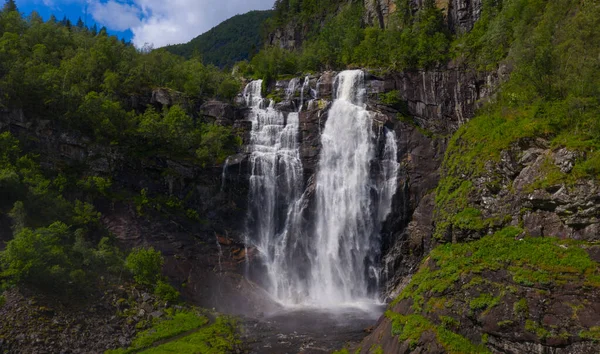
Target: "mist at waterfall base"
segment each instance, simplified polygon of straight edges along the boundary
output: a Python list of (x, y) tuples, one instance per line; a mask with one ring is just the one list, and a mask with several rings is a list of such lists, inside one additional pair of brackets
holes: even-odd
[(313, 188), (309, 191), (303, 171), (299, 140), (299, 114), (315, 95), (315, 91), (310, 90), (309, 79), (290, 81), (286, 93), (288, 101), (299, 102), (294, 96), (300, 87), (299, 105), (291, 113), (277, 110), (273, 101), (261, 97), (262, 80), (252, 81), (244, 91), (244, 98), (250, 110), (249, 120), (253, 123), (249, 148), (251, 170), (246, 240), (246, 244), (256, 248), (260, 257), (262, 282), (266, 290), (286, 311), (295, 313), (294, 318), (302, 318), (305, 311), (310, 311), (312, 319), (318, 312), (323, 322), (365, 318), (375, 319), (381, 312), (382, 306), (379, 300), (380, 258), (381, 241), (380, 229), (391, 209), (392, 198), (396, 191), (398, 167), (395, 132), (386, 128), (375, 128), (369, 112), (365, 108), (365, 95), (364, 73), (358, 70), (340, 72), (334, 82), (334, 101), (327, 114), (327, 120), (321, 134), (322, 147)]

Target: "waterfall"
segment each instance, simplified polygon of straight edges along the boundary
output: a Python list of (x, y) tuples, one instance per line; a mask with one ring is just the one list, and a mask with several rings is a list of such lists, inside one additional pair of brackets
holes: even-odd
[[(358, 70), (341, 72), (337, 77), (335, 84), (335, 100), (329, 112), (327, 121), (321, 137), (322, 147), (316, 185), (316, 217), (314, 229), (315, 242), (313, 263), (309, 283), (309, 295), (312, 301), (320, 304), (329, 305), (359, 301), (375, 300), (377, 295), (370, 280), (376, 283), (378, 277), (377, 264), (380, 245), (379, 236), (381, 222), (389, 213), (391, 197), (395, 191), (385, 186), (381, 187), (371, 177), (371, 165), (376, 157), (376, 137), (372, 128), (373, 122), (364, 105), (365, 92), (364, 73)], [(395, 147), (394, 134), (386, 134), (386, 151), (389, 155), (393, 154)], [(383, 167), (384, 173), (393, 173), (392, 169)], [(387, 177), (384, 184), (389, 184)]]
[[(298, 143), (298, 134), (299, 118), (297, 112), (291, 112), (286, 115), (273, 107), (273, 102), (262, 99), (261, 92), (262, 80), (250, 82), (244, 92), (245, 101), (251, 109), (250, 118), (252, 122), (251, 141), (251, 170), (247, 227), (247, 237), (257, 248), (267, 272), (268, 290), (278, 299), (288, 298), (291, 287), (290, 280), (293, 276), (293, 264), (288, 261), (288, 240), (286, 226), (290, 223), (287, 219), (295, 216), (294, 207), (302, 192), (303, 174)], [(295, 91), (297, 80), (291, 82), (286, 93), (291, 97)]]
[[(253, 81), (245, 88), (244, 97), (251, 110), (252, 131), (251, 136), (251, 171), (247, 227), (248, 239), (258, 250), (266, 272), (267, 289), (281, 304), (333, 307), (361, 302), (377, 302), (380, 272), (381, 227), (391, 210), (392, 199), (396, 191), (398, 170), (396, 134), (384, 127), (378, 136), (373, 128), (373, 121), (365, 106), (366, 91), (363, 71), (342, 71), (336, 78), (334, 85), (334, 100), (321, 136), (322, 148), (315, 182), (313, 210), (309, 213), (311, 220), (304, 220), (302, 210), (307, 206), (310, 193), (302, 193), (303, 178), (298, 139), (299, 114), (295, 112), (285, 114), (276, 110), (271, 102), (261, 98), (261, 81)], [(287, 98), (293, 97), (300, 80), (292, 80), (286, 91)], [(307, 76), (300, 90), (300, 111), (304, 103), (305, 90), (309, 89)]]

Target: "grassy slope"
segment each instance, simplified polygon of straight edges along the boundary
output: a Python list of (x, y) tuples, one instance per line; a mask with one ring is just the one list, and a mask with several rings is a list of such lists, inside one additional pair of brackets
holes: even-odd
[[(581, 179), (596, 178), (600, 175), (600, 65), (597, 59), (600, 55), (600, 32), (594, 29), (600, 27), (600, 4), (589, 1), (512, 0), (496, 7), (486, 5), (482, 17), (471, 33), (454, 41), (455, 55), (479, 70), (495, 70), (502, 62), (514, 68), (511, 77), (500, 89), (496, 102), (481, 110), (476, 117), (459, 129), (451, 139), (443, 166), (441, 182), (437, 190), (437, 236), (439, 237), (452, 225), (459, 227), (465, 208), (475, 208), (468, 199), (473, 189), (472, 180), (486, 174), (486, 161), (500, 161), (501, 152), (522, 139), (541, 137), (549, 141), (553, 148), (563, 147), (580, 152), (582, 156), (568, 175), (551, 169), (538, 187), (543, 187), (544, 183), (562, 183), (571, 184)], [(486, 224), (476, 218), (477, 210), (469, 210), (466, 220), (474, 222), (471, 229), (483, 228)]]
[(176, 353), (180, 354), (195, 353), (228, 353), (234, 351), (241, 343), (238, 337), (235, 321), (227, 317), (220, 316), (211, 322), (208, 317), (193, 310), (184, 310), (173, 314), (166, 319), (158, 320), (151, 328), (139, 333), (134, 340), (129, 348), (109, 351), (106, 354), (145, 353)]
[[(514, 239), (522, 230), (516, 228), (507, 228), (495, 234), (470, 243), (443, 245), (433, 250), (411, 282), (391, 305), (386, 315), (393, 322), (392, 333), (401, 341), (409, 341), (412, 346), (416, 346), (422, 334), (427, 331), (433, 332), (438, 342), (449, 352), (463, 353), (470, 352), (488, 352), (485, 348), (486, 334), (474, 344), (458, 333), (474, 334), (471, 329), (477, 326), (486, 326), (495, 332), (530, 333), (533, 339), (542, 341), (575, 339), (600, 340), (599, 327), (587, 327), (578, 322), (577, 312), (589, 305), (600, 288), (599, 264), (591, 260), (586, 250), (590, 245), (581, 242), (551, 238), (528, 238), (521, 240)], [(529, 306), (537, 307), (540, 300), (555, 311), (552, 315), (561, 318), (561, 323), (550, 325), (538, 321), (540, 309), (532, 310)], [(554, 306), (571, 306), (562, 314)], [(567, 304), (560, 302), (566, 295), (572, 300)]]

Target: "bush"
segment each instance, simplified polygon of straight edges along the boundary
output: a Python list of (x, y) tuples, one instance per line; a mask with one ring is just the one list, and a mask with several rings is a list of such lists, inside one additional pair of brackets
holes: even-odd
[(25, 228), (18, 232), (13, 239), (7, 244), (6, 248), (0, 255), (0, 262), (3, 268), (1, 275), (14, 283), (20, 283), (50, 288), (52, 287), (61, 288), (70, 282), (68, 270), (72, 267), (68, 251), (62, 242), (69, 234), (68, 226), (58, 221), (47, 228), (34, 230)]
[(155, 285), (161, 276), (161, 272), (164, 259), (161, 253), (153, 248), (135, 248), (126, 259), (125, 266), (133, 275), (136, 282), (145, 285)]
[(173, 287), (169, 284), (161, 280), (159, 280), (156, 285), (154, 292), (156, 296), (165, 301), (173, 303), (177, 302), (179, 299), (180, 293)]

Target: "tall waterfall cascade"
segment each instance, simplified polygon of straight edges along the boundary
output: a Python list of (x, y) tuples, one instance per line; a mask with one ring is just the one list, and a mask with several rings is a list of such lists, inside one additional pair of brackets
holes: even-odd
[[(362, 303), (378, 302), (381, 244), (380, 230), (391, 210), (393, 196), (396, 192), (398, 170), (396, 137), (394, 131), (382, 127), (378, 132), (365, 105), (366, 92), (363, 72), (358, 70), (340, 72), (335, 81), (334, 100), (321, 136), (322, 148), (315, 181), (312, 210), (305, 210), (309, 193), (304, 193), (304, 179), (298, 139), (299, 112), (284, 113), (275, 109), (273, 102), (261, 97), (262, 80), (252, 81), (244, 91), (244, 98), (251, 111), (249, 118), (252, 122), (250, 153), (251, 170), (247, 227), (247, 242), (258, 249), (265, 272), (267, 290), (276, 300), (285, 305), (333, 307)], [(285, 92), (289, 101), (300, 88), (300, 104), (298, 110), (302, 110), (305, 102), (305, 92), (310, 90), (308, 76), (302, 84), (297, 78), (291, 81)]]

